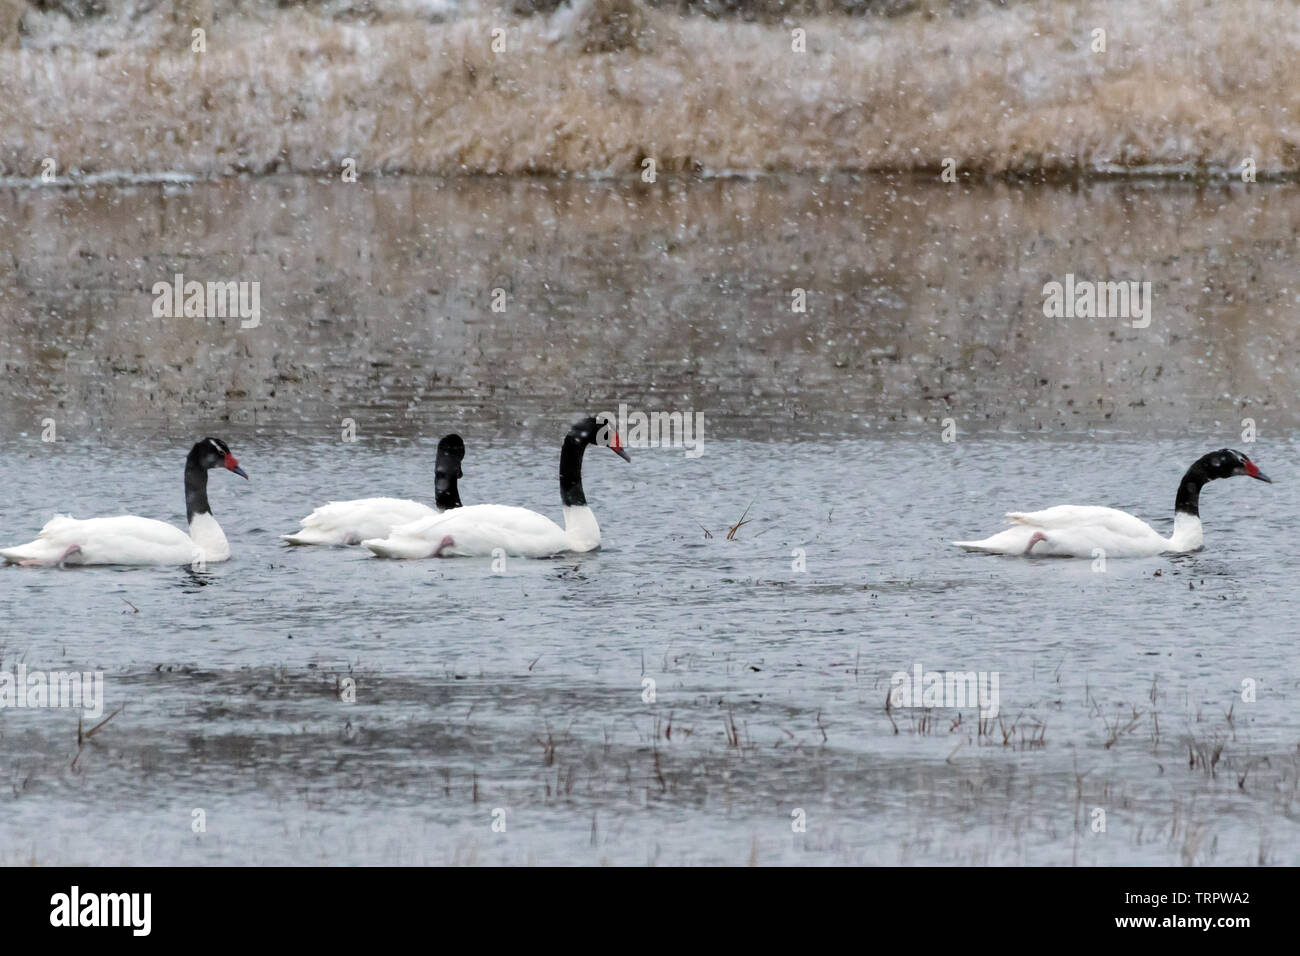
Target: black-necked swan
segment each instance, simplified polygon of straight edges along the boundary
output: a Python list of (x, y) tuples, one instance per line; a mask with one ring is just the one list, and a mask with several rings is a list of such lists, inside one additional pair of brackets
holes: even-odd
[(1062, 505), (1034, 512), (1011, 512), (1006, 514), (1014, 526), (983, 540), (953, 542), (969, 551), (1002, 554), (1094, 558), (1098, 552), (1106, 557), (1148, 557), (1166, 553), (1184, 553), (1201, 549), (1203, 538), (1199, 509), (1199, 495), (1204, 484), (1215, 479), (1245, 476), (1272, 483), (1247, 456), (1235, 450), (1222, 449), (1203, 456), (1188, 469), (1181, 481), (1176, 495), (1174, 529), (1170, 538), (1165, 538), (1146, 523), (1131, 514), (1107, 507)]
[(463, 441), (457, 434), (448, 434), (439, 441), (435, 462), (435, 509), (417, 501), (384, 497), (331, 502), (315, 510), (302, 520), (300, 531), (280, 536), (292, 545), (356, 545), (365, 539), (386, 537), (396, 527), (461, 507), (456, 480), (462, 477), (461, 464), (466, 451)]
[(0, 555), (6, 562), (29, 566), (78, 565), (179, 565), (226, 561), (230, 556), (229, 545), (210, 508), (207, 496), (208, 470), (219, 465), (246, 479), (247, 475), (223, 440), (208, 437), (196, 443), (187, 455), (184, 478), (189, 533), (162, 521), (135, 516), (81, 519), (58, 514), (43, 527), (38, 538), (26, 544), (0, 550)]
[(583, 491), (581, 473), (584, 453), (587, 445), (604, 444), (626, 461), (630, 461), (617, 433), (591, 416), (573, 425), (564, 439), (560, 459), (560, 484), (564, 521), (563, 529), (548, 517), (520, 507), (496, 505), (472, 505), (395, 528), (388, 537), (366, 540), (361, 543), (379, 557), (405, 559), (462, 556), (488, 556), (498, 549), (511, 556), (544, 557), (567, 552), (589, 552), (601, 546), (601, 532)]

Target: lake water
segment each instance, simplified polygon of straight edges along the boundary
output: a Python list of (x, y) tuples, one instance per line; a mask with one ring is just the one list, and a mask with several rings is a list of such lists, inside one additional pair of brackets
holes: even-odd
[[(227, 439), (251, 480), (214, 472), (209, 495), (235, 556), (208, 569), (0, 569), (0, 670), (103, 670), (108, 723), (78, 748), (78, 713), (67, 709), (0, 709), (0, 863), (692, 863), (1295, 864), (1300, 861), (1300, 660), (1290, 490), (1300, 455), (1296, 186), (1205, 189), (1171, 184), (949, 188), (902, 179), (677, 183), (395, 180), (346, 185), (295, 179), (85, 190), (1, 190), (0, 541), (28, 541), (51, 514), (137, 513), (183, 524), (183, 455), (205, 433)], [(381, 562), (356, 549), (286, 549), (276, 537), (325, 500), (383, 494), (431, 500), (434, 445), (449, 430), (466, 438), (462, 500), (520, 504), (559, 518), (556, 459), (568, 422), (617, 407), (704, 412), (704, 452), (634, 447), (631, 465), (593, 448), (583, 478), (606, 540), (599, 553), (553, 560)], [(1169, 533), (1176, 482), (1195, 457), (1224, 445), (1247, 451), (1276, 482), (1218, 481), (1203, 493), (1204, 552), (1134, 561), (1031, 561), (964, 554), (948, 543), (997, 531), (1004, 511), (1075, 501), (1124, 507)], [(1066, 277), (1151, 281), (1151, 323), (1043, 317), (1043, 285)], [(975, 707), (885, 708), (893, 674), (922, 670), (998, 673), (999, 715), (981, 724)], [(154, 317), (152, 286), (179, 273), (199, 281), (260, 281), (261, 320)]]

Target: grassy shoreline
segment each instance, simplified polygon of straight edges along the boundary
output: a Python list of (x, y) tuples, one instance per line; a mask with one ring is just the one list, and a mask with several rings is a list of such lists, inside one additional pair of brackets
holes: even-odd
[[(184, 28), (160, 31), (155, 40), (102, 48), (86, 43), (0, 51), (0, 83), (16, 94), (0, 102), (0, 177), (36, 178), (48, 157), (61, 177), (114, 173), (219, 177), (247, 173), (338, 175), (350, 157), (359, 174), (636, 176), (650, 157), (658, 174), (939, 172), (950, 158), (960, 178), (1236, 177), (1249, 156), (1260, 178), (1294, 178), (1300, 171), (1300, 6), (1291, 0), (1245, 0), (1230, 8), (1194, 0), (1178, 0), (1136, 8), (1109, 0), (1044, 0), (954, 15), (811, 19), (779, 25), (720, 21), (631, 5), (631, 0), (586, 1), (548, 17), (473, 16), (445, 24), (415, 20), (359, 26), (287, 11), (257, 21), (209, 19), (206, 53), (191, 53)], [(1107, 53), (1091, 52), (1092, 30), (1107, 30)], [(794, 26), (806, 30), (806, 53), (791, 50)], [(505, 29), (505, 52), (492, 52), (493, 29)]]

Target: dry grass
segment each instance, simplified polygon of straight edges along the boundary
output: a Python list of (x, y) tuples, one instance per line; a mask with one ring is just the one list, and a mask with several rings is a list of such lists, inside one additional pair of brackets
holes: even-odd
[(24, 10), (24, 4), (19, 0), (0, 0), (0, 49), (17, 49), (20, 39), (20, 20)]
[[(171, 54), (151, 45), (1, 50), (0, 167), (7, 175), (35, 177), (43, 157), (55, 157), (60, 171), (203, 174), (282, 171), (336, 173), (344, 157), (355, 157), (361, 173), (631, 174), (653, 156), (660, 172), (938, 169), (951, 156), (963, 172), (1030, 174), (1148, 170), (1231, 171), (1250, 155), (1264, 176), (1300, 169), (1300, 17), (1294, 0), (1171, 0), (1135, 8), (1126, 2), (1043, 0), (952, 15), (807, 20), (808, 53), (793, 54), (788, 28), (687, 17), (624, 0), (581, 0), (579, 8), (521, 20), (500, 13), (439, 25), (415, 20), (366, 26), (324, 21), (297, 9), (280, 12), (266, 23), (216, 21), (208, 35), (208, 53), (193, 54), (169, 32)], [(1091, 30), (1107, 28), (1109, 53), (1090, 52)], [(506, 27), (507, 52), (491, 52), (491, 30)]]

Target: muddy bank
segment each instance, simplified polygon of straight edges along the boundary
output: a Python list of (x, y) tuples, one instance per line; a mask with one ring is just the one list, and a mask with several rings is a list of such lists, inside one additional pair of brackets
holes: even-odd
[[(1248, 157), (1260, 175), (1290, 175), (1300, 168), (1300, 30), (1293, 3), (1253, 0), (1229, 6), (1183, 0), (1140, 8), (1101, 0), (919, 10), (895, 16), (790, 18), (783, 24), (716, 19), (603, 0), (526, 18), (475, 10), (444, 23), (432, 9), (368, 24), (317, 16), (300, 9), (250, 12), (247, 17), (214, 16), (210, 5), (154, 14), (153, 28), (135, 31), (101, 20), (0, 53), (0, 85), (16, 93), (0, 103), (0, 172), (9, 177), (38, 177), (47, 157), (60, 174), (183, 172), (201, 176), (294, 171), (338, 175), (350, 158), (359, 173), (636, 175), (651, 158), (658, 172), (938, 170), (951, 158), (959, 175), (1148, 172), (1234, 175)], [(191, 21), (206, 24), (206, 52), (191, 52)], [(1106, 30), (1106, 52), (1093, 52), (1097, 29)]]
[[(950, 417), (963, 432), (1209, 434), (1236, 441), (1247, 417), (1267, 435), (1300, 428), (1300, 336), (1294, 320), (1300, 189), (1291, 184), (1197, 188), (1106, 183), (1075, 190), (1021, 186), (943, 187), (930, 181), (799, 177), (648, 185), (452, 178), (341, 182), (280, 177), (181, 186), (0, 191), (0, 261), (13, 267), (0, 299), (1, 427), (37, 435), (46, 416), (75, 433), (192, 430), (196, 418), (223, 432), (289, 428), (337, 438), (340, 420), (352, 416), (367, 435), (437, 435), (448, 421), (473, 420), (476, 435), (550, 434), (556, 412), (614, 404), (706, 411), (711, 436), (937, 434)], [(260, 282), (260, 324), (246, 329), (239, 318), (158, 317), (153, 287), (181, 273), (188, 282)], [(1150, 282), (1151, 307), (1143, 319), (1046, 317), (1044, 287), (1068, 278)]]

